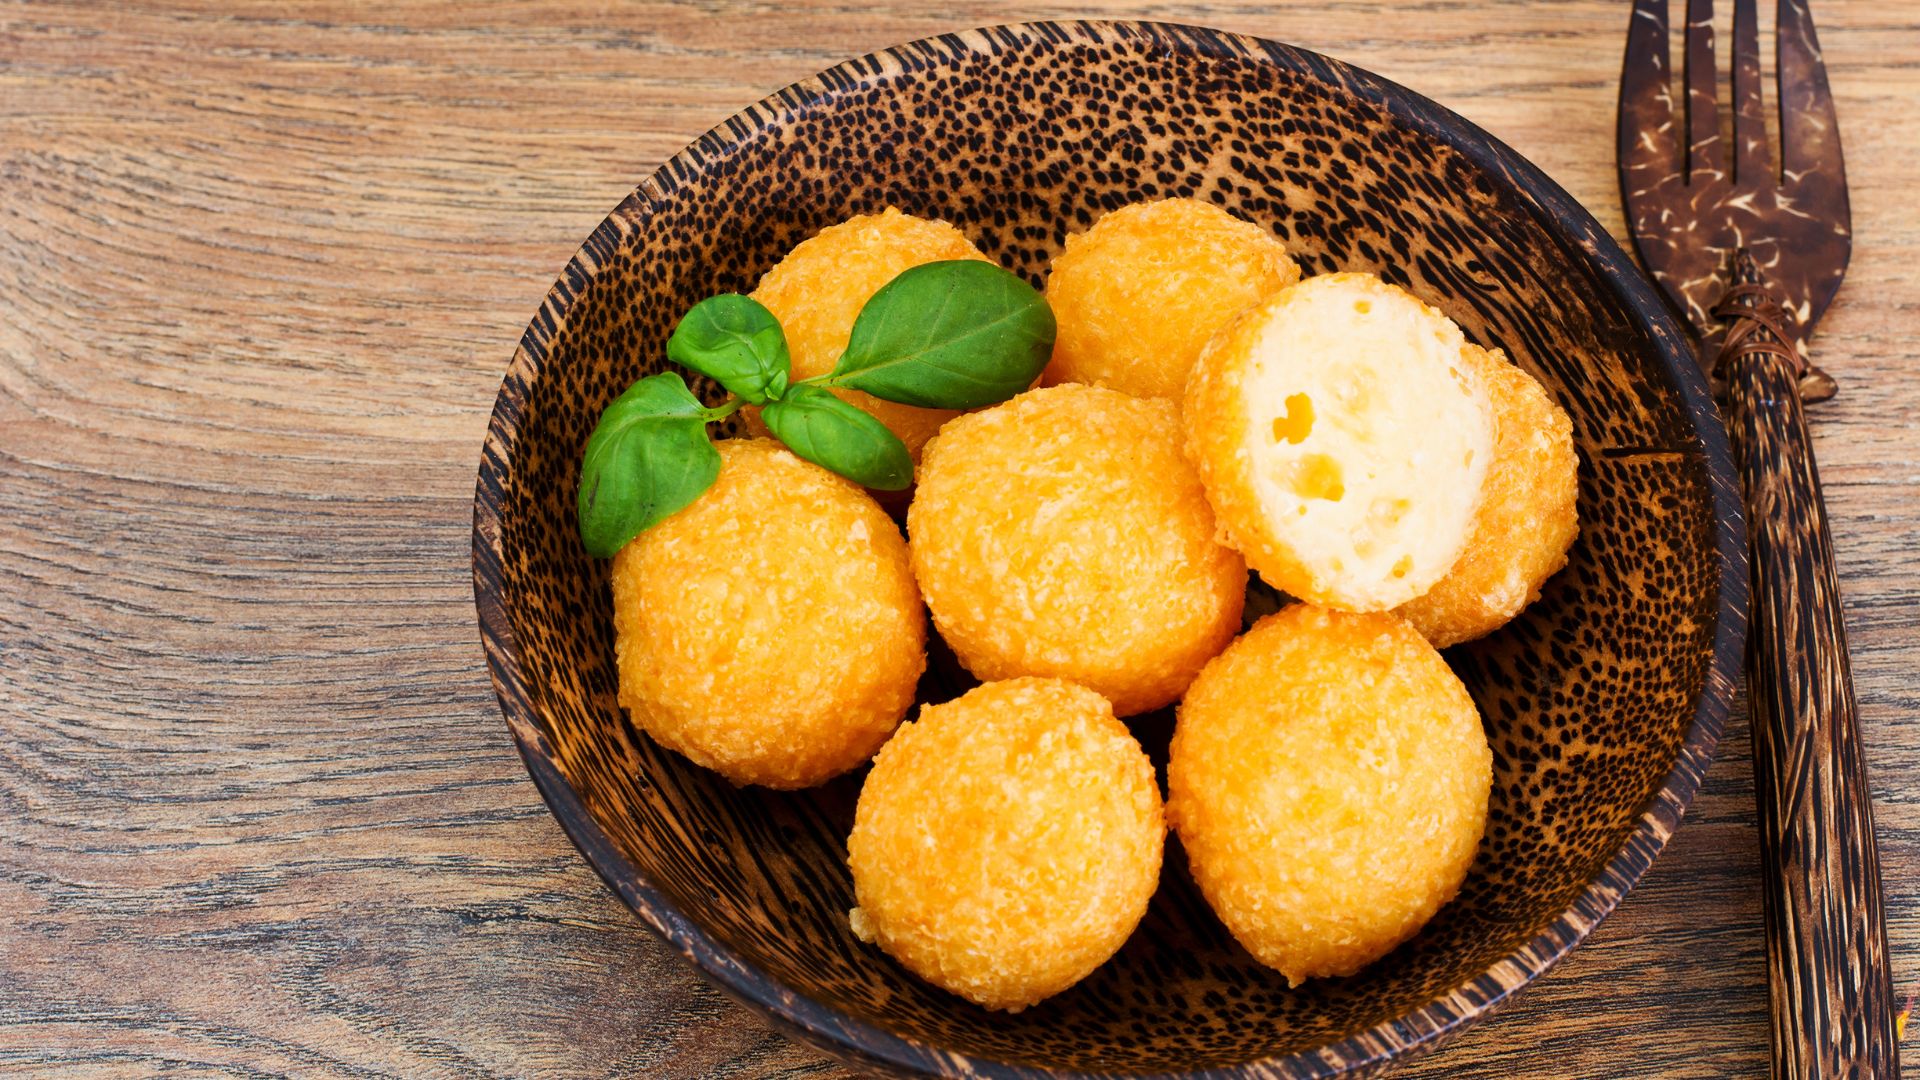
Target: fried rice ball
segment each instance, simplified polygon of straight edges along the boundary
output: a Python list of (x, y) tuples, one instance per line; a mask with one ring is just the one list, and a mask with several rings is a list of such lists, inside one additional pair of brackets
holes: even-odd
[(1577, 533), (1577, 455), (1573, 447), (1571, 421), (1536, 380), (1497, 350), (1490, 352), (1469, 344), (1466, 353), (1488, 386), (1499, 431), (1482, 501), (1465, 552), (1443, 578), (1427, 592), (1395, 610), (1439, 648), (1477, 639), (1504, 625), (1539, 597), (1543, 583), (1564, 566)]
[(1428, 590), (1450, 569), (1467, 544), (1496, 440), (1493, 409), (1478, 369), (1463, 353), (1467, 343), (1454, 322), (1399, 288), (1367, 274), (1341, 273), (1307, 279), (1250, 308), (1207, 345), (1188, 382), (1183, 413), (1189, 448), (1229, 542), (1272, 587), (1314, 604), (1352, 611), (1387, 611)]
[(1174, 404), (1073, 384), (1030, 391), (1003, 404), (955, 419), (927, 446), (908, 522), (914, 572), (941, 634), (967, 669), (983, 680), (1033, 675), (1071, 679), (1105, 696), (1121, 717), (1155, 709), (1176, 700), (1205, 662), (1225, 647), (1239, 628), (1246, 583), (1245, 564), (1217, 540), (1214, 519), (1194, 470), (1184, 458)]
[(736, 783), (787, 789), (811, 786), (862, 764), (887, 740), (914, 700), (916, 683), (925, 666), (924, 620), (904, 541), (896, 525), (861, 488), (767, 440), (724, 440), (716, 443), (724, 462), (716, 483), (693, 503), (641, 534), (615, 555), (612, 578), (620, 702), (655, 740)]
[(1084, 233), (1071, 237), (1052, 263), (1045, 293), (1059, 325), (1053, 355), (1043, 377), (1047, 385), (1069, 382), (1102, 385), (1134, 395), (1179, 400), (1191, 366), (1207, 339), (1242, 309), (1299, 279), (1300, 271), (1279, 240), (1264, 229), (1207, 202), (1187, 197), (1131, 205), (1106, 214)]
[(1491, 755), (1474, 702), (1436, 650), (1404, 621), (1388, 613), (1349, 614), (1296, 604), (1263, 619), (1203, 671), (1182, 703), (1170, 752), (1168, 815), (1186, 850), (1193, 875), (1212, 908), (1243, 947), (1297, 985), (1309, 978), (1352, 974), (1410, 937), (1458, 892), (1483, 833), (1491, 784)]
[(1098, 694), (1063, 680), (1023, 678), (983, 685), (947, 704), (927, 706), (882, 748), (860, 794), (848, 849), (858, 905), (850, 914), (851, 927), (924, 979), (986, 1008), (1016, 1011), (1076, 984), (1115, 953), (1139, 923), (1157, 886), (1166, 829), (1154, 770), (1141, 747)]
[[(954, 225), (912, 216), (889, 206), (882, 214), (858, 216), (826, 228), (793, 248), (782, 261), (766, 273), (750, 295), (774, 314), (782, 326), (789, 349), (793, 382), (829, 373), (846, 347), (858, 313), (872, 295), (904, 271), (927, 262), (986, 258)], [(901, 439), (917, 462), (922, 447), (956, 411), (913, 407), (880, 399), (854, 389), (836, 387), (831, 392), (875, 416)], [(757, 435), (766, 433), (755, 408), (745, 412)]]

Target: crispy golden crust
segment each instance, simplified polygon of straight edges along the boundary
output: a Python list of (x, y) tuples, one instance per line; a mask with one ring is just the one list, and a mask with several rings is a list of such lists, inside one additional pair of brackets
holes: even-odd
[(1464, 553), (1444, 578), (1425, 594), (1396, 609), (1439, 649), (1479, 638), (1507, 623), (1538, 597), (1543, 583), (1563, 567), (1578, 531), (1577, 498), (1578, 457), (1573, 445), (1571, 421), (1533, 377), (1507, 360), (1503, 353), (1467, 346), (1467, 356), (1481, 372), (1493, 402), (1499, 433), (1482, 503)]
[(1298, 984), (1308, 978), (1352, 974), (1415, 933), (1460, 887), (1483, 832), (1491, 780), (1491, 756), (1474, 703), (1438, 653), (1402, 620), (1389, 614), (1346, 614), (1298, 604), (1265, 618), (1205, 669), (1183, 701), (1170, 753), (1168, 813), (1204, 895), (1231, 932), (1251, 953)]
[[(1188, 448), (1227, 542), (1274, 588), (1314, 604), (1351, 611), (1385, 611), (1419, 594), (1443, 576), (1464, 547), (1483, 489), (1495, 433), (1490, 403), (1473, 367), (1462, 355), (1465, 339), (1446, 316), (1396, 287), (1367, 274), (1340, 273), (1308, 278), (1241, 312), (1207, 344), (1188, 379), (1182, 411)], [(1377, 348), (1350, 355), (1342, 344), (1369, 318), (1384, 326)], [(1296, 397), (1312, 408), (1298, 429), (1288, 425)], [(1322, 466), (1333, 479), (1324, 482), (1306, 465)]]
[(1311, 582), (1312, 572), (1270, 533), (1253, 477), (1254, 461), (1242, 451), (1243, 433), (1250, 425), (1246, 398), (1240, 388), (1245, 371), (1230, 358), (1247, 355), (1262, 329), (1264, 305), (1243, 310), (1209, 341), (1191, 371), (1184, 391), (1182, 412), (1186, 453), (1200, 476), (1224, 542), (1244, 557), (1249, 567), (1284, 593)]
[(1043, 378), (1046, 385), (1073, 382), (1100, 385), (1138, 396), (1179, 400), (1190, 368), (1207, 339), (1244, 307), (1299, 279), (1299, 269), (1276, 238), (1262, 228), (1199, 199), (1178, 198), (1130, 205), (1105, 215), (1086, 232), (1070, 237), (1051, 265), (1046, 294), (1059, 326), (1053, 356)]
[(926, 448), (916, 495), (908, 514), (914, 572), (943, 637), (970, 671), (984, 680), (1035, 674), (1074, 680), (1106, 696), (1124, 717), (1175, 701), (1206, 661), (1226, 646), (1239, 626), (1247, 574), (1241, 558), (1217, 542), (1212, 511), (1182, 450), (1174, 405), (1078, 384), (1028, 391), (1002, 405), (956, 419)]
[[(791, 376), (795, 381), (831, 372), (846, 346), (857, 314), (872, 295), (906, 269), (929, 262), (985, 258), (963, 234), (946, 222), (924, 220), (889, 207), (882, 214), (858, 216), (824, 229), (795, 247), (782, 261), (763, 276), (752, 295), (781, 321), (791, 355)], [(831, 392), (874, 415), (899, 436), (917, 460), (922, 447), (955, 412), (918, 408), (878, 399), (857, 390), (837, 388)], [(745, 417), (756, 434), (766, 434), (755, 409), (748, 409)]]
[(789, 789), (810, 786), (861, 764), (888, 738), (911, 704), (924, 663), (924, 618), (899, 529), (860, 488), (766, 440), (723, 440), (717, 444), (724, 464), (716, 484), (692, 504), (639, 536), (616, 555), (612, 575), (620, 702), (655, 740), (738, 783)]
[(1165, 828), (1155, 773), (1144, 752), (1099, 694), (1060, 680), (1025, 678), (983, 685), (950, 703), (926, 707), (882, 748), (861, 791), (848, 849), (858, 906), (850, 915), (853, 927), (921, 977), (987, 1008), (1018, 1010), (1077, 983), (1117, 951), (1142, 918), (1158, 882)]

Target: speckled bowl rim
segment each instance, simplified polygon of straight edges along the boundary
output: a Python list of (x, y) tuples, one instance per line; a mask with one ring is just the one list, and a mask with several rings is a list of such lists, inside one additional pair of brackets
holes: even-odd
[(775, 93), (718, 125), (642, 181), (573, 257), (526, 332), (505, 377), (490, 422), (476, 489), (473, 548), (476, 603), (490, 675), (517, 748), (545, 801), (587, 861), (649, 927), (725, 991), (785, 1030), (856, 1065), (921, 1075), (1014, 1078), (1102, 1076), (1006, 1063), (943, 1050), (859, 1020), (788, 989), (696, 923), (650, 885), (592, 818), (553, 760), (526, 690), (501, 577), (500, 516), (526, 391), (540, 374), (546, 338), (557, 332), (582, 284), (598, 270), (595, 255), (617, 243), (622, 212), (649, 206), (776, 119), (863, 80), (966, 54), (993, 55), (1035, 36), (1060, 43), (1132, 41), (1156, 48), (1271, 63), (1382, 107), (1401, 123), (1462, 153), (1525, 207), (1571, 256), (1591, 259), (1637, 325), (1659, 347), (1658, 361), (1671, 376), (1704, 455), (1714, 510), (1720, 577), (1712, 656), (1695, 714), (1666, 779), (1624, 844), (1575, 902), (1543, 931), (1470, 982), (1397, 1018), (1311, 1051), (1189, 1072), (1124, 1075), (1229, 1078), (1310, 1077), (1367, 1072), (1422, 1054), (1496, 1007), (1567, 954), (1620, 902), (1674, 833), (1710, 762), (1730, 707), (1743, 656), (1748, 584), (1744, 526), (1724, 428), (1689, 342), (1655, 291), (1616, 242), (1580, 204), (1532, 164), (1475, 125), (1425, 97), (1343, 62), (1260, 38), (1177, 24), (1128, 21), (1043, 21), (994, 26), (922, 39), (853, 59)]

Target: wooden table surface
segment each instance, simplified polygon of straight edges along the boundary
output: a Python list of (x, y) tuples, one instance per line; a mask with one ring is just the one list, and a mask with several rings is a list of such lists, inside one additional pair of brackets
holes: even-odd
[[(809, 2), (228, 3), (0, 2), (0, 1072), (28, 1075), (711, 1076), (843, 1075), (720, 996), (646, 933), (569, 847), (512, 752), (481, 661), (469, 577), (470, 500), (483, 430), (499, 378), (525, 324), (566, 259), (612, 206), (665, 157), (739, 107), (849, 55), (962, 26), (1041, 16), (1142, 15), (1268, 35), (1358, 63), (1452, 106), (1529, 156), (1620, 233), (1612, 151), (1614, 95), (1627, 16), (1623, 1), (1309, 0), (1300, 3), (1061, 6), (971, 2), (882, 15), (853, 0)], [(1920, 383), (1913, 379), (1920, 303), (1920, 9), (1907, 0), (1816, 0), (1844, 130), (1857, 238), (1850, 277), (1816, 344), (1843, 393), (1815, 413), (1869, 748), (1898, 989), (1920, 987)], [(1748, 739), (1736, 722), (1680, 835), (1634, 894), (1582, 949), (1508, 1007), (1404, 1076), (1753, 1077), (1765, 1072), (1765, 991)]]

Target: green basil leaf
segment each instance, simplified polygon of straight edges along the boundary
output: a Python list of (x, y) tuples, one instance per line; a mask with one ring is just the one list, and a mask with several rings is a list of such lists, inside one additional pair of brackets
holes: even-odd
[(594, 557), (610, 558), (641, 532), (689, 504), (714, 483), (722, 461), (705, 430), (711, 414), (691, 392), (678, 372), (665, 372), (637, 381), (604, 410), (585, 448), (577, 499), (578, 525), (583, 544)]
[(789, 381), (790, 355), (781, 325), (768, 309), (749, 297), (737, 294), (720, 294), (702, 301), (687, 312), (673, 331), (665, 349), (669, 360), (710, 377), (733, 393), (757, 405), (782, 396)]
[(1044, 298), (1020, 277), (994, 264), (976, 259), (928, 263), (908, 269), (872, 295), (857, 317), (847, 347), (826, 384), (851, 386), (883, 399), (924, 407), (966, 409), (997, 403), (1028, 389), (1049, 360), (1056, 332), (1055, 318)]
[(882, 490), (902, 490), (910, 485), (914, 476), (911, 456), (902, 441), (872, 415), (841, 400), (817, 386), (799, 382), (790, 387), (785, 398), (765, 405), (760, 417), (769, 429), (797, 455), (870, 488)]

